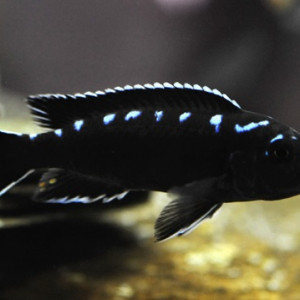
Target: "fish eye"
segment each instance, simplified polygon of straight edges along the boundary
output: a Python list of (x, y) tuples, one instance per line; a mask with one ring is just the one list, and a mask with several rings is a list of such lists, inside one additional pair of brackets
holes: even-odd
[(274, 149), (273, 152), (274, 157), (276, 157), (276, 159), (283, 160), (287, 159), (289, 157), (290, 153), (289, 149), (285, 148), (277, 148), (279, 149)]
[(271, 143), (269, 148), (266, 152), (266, 154), (268, 157), (274, 161), (279, 162), (285, 162), (290, 161), (293, 157), (293, 146), (288, 143), (281, 140), (277, 142)]

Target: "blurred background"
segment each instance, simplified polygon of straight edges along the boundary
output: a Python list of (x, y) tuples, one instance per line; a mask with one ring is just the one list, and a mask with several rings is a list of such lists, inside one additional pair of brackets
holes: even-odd
[(46, 0), (40, 1), (0, 0), (0, 30), (1, 34), (0, 59), (1, 85), (3, 89), (19, 93), (19, 99), (29, 94), (54, 92), (67, 93), (90, 91), (121, 85), (152, 82), (175, 81), (197, 83), (224, 91), (241, 102), (243, 106), (272, 115), (299, 128), (298, 116), (300, 64), (300, 6), (297, 0), (160, 0), (140, 1), (136, 0), (84, 1), (74, 0), (70, 1)]
[[(28, 94), (45, 93), (70, 93), (91, 91), (128, 84), (162, 82), (189, 82), (216, 88), (238, 101), (245, 108), (270, 115), (300, 130), (300, 107), (300, 2), (296, 0), (118, 0), (63, 0), (22, 1), (0, 0), (0, 124), (2, 129), (25, 131), (37, 130), (32, 124), (23, 100)], [(77, 232), (75, 225), (62, 226), (67, 230), (60, 233), (59, 242), (63, 244), (63, 255), (57, 258), (58, 251), (52, 251), (57, 242), (55, 234), (49, 241), (46, 237), (58, 223), (41, 228), (27, 226), (21, 229), (16, 227), (7, 232), (4, 225), (0, 237), (10, 245), (0, 255), (0, 264), (6, 262), (7, 267), (0, 278), (7, 279), (7, 269), (10, 264), (17, 271), (9, 273), (9, 282), (15, 282), (10, 289), (5, 283), (1, 299), (38, 299), (42, 293), (44, 299), (110, 299), (205, 299), (276, 299), (299, 299), (300, 263), (299, 202), (297, 198), (274, 203), (249, 203), (225, 205), (217, 217), (202, 226), (190, 236), (158, 245), (153, 243), (153, 222), (159, 211), (154, 203), (128, 211), (124, 209), (112, 219), (122, 224), (118, 235), (113, 229), (112, 239), (106, 239), (111, 232), (107, 227), (101, 231), (106, 238), (94, 244), (97, 230), (90, 223), (83, 225), (84, 231), (70, 245), (73, 255), (81, 241), (94, 248), (93, 256), (89, 251), (70, 257), (64, 237)], [(134, 241), (129, 247), (117, 243), (113, 237), (123, 236), (124, 227), (137, 235), (129, 238)], [(19, 236), (28, 237), (27, 254), (15, 261), (9, 254), (16, 254), (26, 241)], [(52, 257), (44, 268), (35, 268), (30, 277), (25, 271), (45, 260), (48, 254)], [(89, 239), (84, 230), (95, 233)], [(113, 250), (108, 254), (103, 249), (111, 246)], [(42, 237), (43, 243), (35, 244)], [(105, 252), (105, 260), (100, 259)]]

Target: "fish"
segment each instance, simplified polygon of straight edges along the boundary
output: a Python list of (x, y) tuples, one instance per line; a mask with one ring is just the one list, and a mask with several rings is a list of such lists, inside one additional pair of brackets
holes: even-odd
[(123, 199), (130, 191), (158, 191), (170, 194), (173, 198), (162, 210), (155, 223), (155, 238), (158, 242), (189, 233), (204, 220), (213, 216), (223, 203), (263, 200), (271, 201), (288, 198), (300, 193), (300, 139), (299, 132), (269, 116), (242, 109), (238, 103), (218, 90), (197, 84), (165, 83), (150, 84), (127, 85), (101, 91), (71, 94), (41, 94), (28, 97), (27, 102), (34, 121), (47, 131), (39, 133), (25, 134), (4, 131), (0, 132), (1, 153), (0, 160), (0, 197), (13, 187), (34, 174), (39, 174), (39, 181), (32, 195), (33, 201), (62, 204), (75, 203), (109, 202)]

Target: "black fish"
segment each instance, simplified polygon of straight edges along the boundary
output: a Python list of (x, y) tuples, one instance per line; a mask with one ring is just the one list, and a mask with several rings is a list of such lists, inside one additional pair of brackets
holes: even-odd
[(183, 84), (151, 84), (120, 87), (97, 92), (71, 95), (53, 94), (30, 96), (28, 102), (34, 120), (51, 131), (39, 134), (21, 134), (2, 132), (0, 138), (1, 143), (0, 172), (0, 196), (12, 187), (34, 172), (42, 172), (41, 178), (33, 198), (41, 202), (65, 203), (76, 202), (88, 203), (99, 200), (107, 202), (124, 197), (128, 191), (140, 190), (159, 191), (174, 193), (177, 197), (164, 208), (155, 225), (155, 236), (158, 241), (189, 232), (207, 217), (211, 217), (224, 202), (245, 201), (260, 199), (273, 200), (289, 197), (300, 193), (300, 138), (299, 133), (268, 116), (242, 110), (237, 103), (218, 91), (197, 85)]

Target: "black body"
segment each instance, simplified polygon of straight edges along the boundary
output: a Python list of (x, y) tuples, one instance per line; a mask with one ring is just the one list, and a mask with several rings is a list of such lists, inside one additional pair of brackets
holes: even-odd
[(11, 160), (19, 161), (18, 167), (11, 169), (8, 178), (19, 179), (11, 184), (2, 178), (3, 189), (0, 195), (32, 172), (42, 172), (41, 179), (34, 197), (37, 201), (61, 203), (78, 202), (88, 203), (97, 200), (107, 202), (116, 198), (121, 199), (129, 190), (144, 190), (172, 192), (178, 196), (163, 211), (156, 224), (156, 239), (161, 240), (190, 231), (204, 219), (212, 215), (224, 202), (245, 201), (259, 199), (273, 200), (291, 196), (300, 193), (300, 149), (299, 134), (294, 130), (267, 116), (242, 110), (237, 103), (218, 91), (196, 85), (162, 84), (147, 85), (112, 89), (101, 92), (70, 95), (50, 94), (29, 97), (28, 102), (35, 120), (42, 126), (52, 130), (46, 133), (20, 136), (2, 133), (8, 158), (3, 163), (6, 168)]

